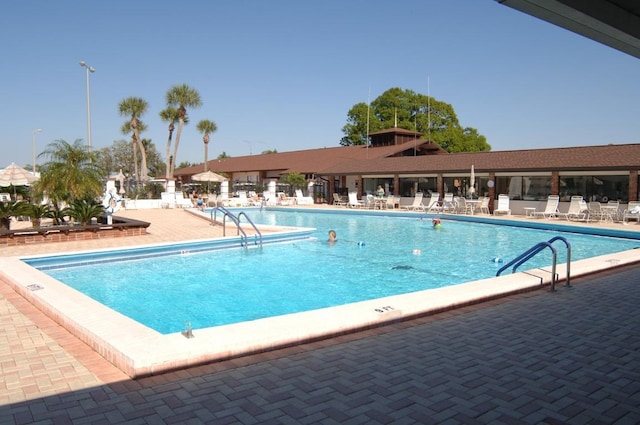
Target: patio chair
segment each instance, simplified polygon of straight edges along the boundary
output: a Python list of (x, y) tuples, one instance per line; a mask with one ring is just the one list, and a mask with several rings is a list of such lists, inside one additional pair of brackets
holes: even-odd
[(466, 199), (463, 197), (454, 197), (454, 200), (455, 208), (454, 212), (458, 214), (473, 214), (473, 205), (469, 203), (467, 203)]
[(490, 198), (485, 196), (486, 197), (481, 198), (478, 209), (479, 209), (480, 212), (486, 214), (490, 214), (489, 206)]
[(442, 202), (441, 211), (446, 213), (447, 212), (451, 213), (455, 212), (456, 206), (454, 201), (454, 197), (453, 193), (445, 193), (444, 197)]
[(509, 196), (505, 194), (502, 194), (498, 196), (498, 205), (496, 209), (495, 208), (493, 213), (494, 215), (501, 214), (511, 215), (511, 209), (510, 211), (509, 200), (510, 202)]
[(277, 202), (276, 200), (277, 205), (287, 206), (292, 205), (292, 200), (283, 192), (278, 192), (277, 195)]
[(559, 195), (549, 195), (547, 201), (544, 211), (536, 212), (534, 210), (533, 216), (543, 218), (556, 218), (559, 212), (558, 210), (559, 200)]
[(176, 206), (176, 200), (175, 193), (171, 192), (162, 192), (161, 195), (161, 208), (175, 208)]
[(347, 206), (351, 208), (361, 208), (365, 206), (365, 203), (357, 199), (357, 192), (349, 192), (348, 197), (348, 202)]
[(193, 201), (190, 199), (184, 198), (183, 192), (176, 192), (175, 195), (175, 205), (180, 208), (189, 208), (194, 207)]
[(601, 221), (603, 217), (602, 214), (601, 206), (600, 202), (593, 201), (588, 203), (587, 208), (588, 206), (587, 215), (587, 221)]
[(395, 209), (395, 205), (399, 203), (399, 198), (394, 196), (391, 196), (391, 195), (387, 197), (386, 202), (384, 205), (384, 208), (389, 209)]
[(441, 208), (441, 207), (439, 203), (440, 199), (440, 194), (437, 192), (433, 192), (435, 193), (431, 193), (431, 196), (428, 202), (426, 203), (425, 208), (425, 212), (429, 213), (430, 212), (439, 212)]
[(296, 194), (295, 199), (297, 204), (300, 205), (313, 205), (314, 203), (313, 197), (308, 196), (304, 196), (302, 190), (300, 189), (296, 189), (295, 192)]
[[(572, 196), (571, 199), (569, 208), (566, 213), (560, 213), (556, 214), (560, 217), (564, 217), (568, 220), (585, 220), (590, 209), (586, 204), (582, 196)], [(599, 207), (598, 208), (598, 216), (600, 216)]]
[(422, 203), (423, 197), (423, 193), (421, 192), (417, 192), (414, 196), (413, 203), (402, 208), (411, 211), (415, 211), (420, 210), (424, 211), (425, 209), (424, 205)]
[(340, 206), (346, 206), (347, 204), (340, 196), (339, 194), (334, 192), (333, 195), (333, 205)]
[(627, 208), (623, 211), (622, 216), (623, 223), (627, 223), (631, 219), (635, 220), (640, 223), (640, 202), (630, 201), (627, 206)]

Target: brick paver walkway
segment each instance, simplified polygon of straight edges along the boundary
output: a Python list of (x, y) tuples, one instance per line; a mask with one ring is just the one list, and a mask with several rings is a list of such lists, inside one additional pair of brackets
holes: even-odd
[(0, 284), (0, 330), (0, 424), (83, 424), (153, 424), (157, 423), (264, 424), (483, 424), (487, 423), (524, 424), (640, 424), (640, 293), (640, 267), (629, 267), (606, 274), (574, 280), (574, 286), (551, 293), (541, 290), (352, 335), (132, 381), (4, 286)]

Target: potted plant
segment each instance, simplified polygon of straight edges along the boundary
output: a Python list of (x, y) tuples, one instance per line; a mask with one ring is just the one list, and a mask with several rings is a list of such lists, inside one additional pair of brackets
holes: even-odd
[(10, 230), (10, 226), (11, 218), (15, 216), (28, 215), (28, 203), (21, 201), (17, 201), (15, 202), (0, 202), (0, 229)]
[(53, 212), (48, 204), (29, 204), (26, 214), (31, 218), (32, 227), (41, 227), (41, 218), (53, 218), (54, 215)]
[(77, 200), (70, 205), (66, 211), (68, 216), (72, 218), (81, 225), (84, 226), (90, 225), (92, 218), (100, 216), (104, 214), (104, 207), (100, 204), (94, 201), (81, 200)]

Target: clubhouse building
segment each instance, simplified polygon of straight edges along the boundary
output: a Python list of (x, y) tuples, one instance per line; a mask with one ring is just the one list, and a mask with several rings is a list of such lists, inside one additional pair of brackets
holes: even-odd
[[(517, 214), (526, 206), (543, 205), (549, 195), (560, 195), (562, 201), (569, 201), (572, 195), (582, 195), (586, 201), (599, 201), (618, 200), (622, 203), (638, 200), (638, 171), (640, 167), (640, 144), (614, 144), (595, 146), (464, 153), (449, 153), (433, 142), (421, 138), (420, 133), (398, 128), (393, 128), (370, 135), (370, 145), (325, 148), (209, 160), (206, 169), (228, 175), (230, 191), (251, 190), (261, 193), (272, 180), (278, 185), (282, 176), (294, 172), (304, 175), (308, 183), (308, 196), (313, 196), (317, 203), (331, 203), (334, 192), (342, 195), (356, 191), (359, 198), (374, 193), (379, 184), (384, 187), (386, 193), (405, 198), (405, 202), (417, 192), (452, 193), (457, 196), (471, 196), (469, 189), (472, 166), (474, 171), (475, 183), (473, 196), (489, 196), (492, 207), (499, 194), (508, 194), (512, 201), (512, 210)], [(176, 170), (174, 177), (183, 184), (190, 183), (193, 175), (204, 171), (204, 164)], [(286, 185), (277, 190), (287, 191)]]

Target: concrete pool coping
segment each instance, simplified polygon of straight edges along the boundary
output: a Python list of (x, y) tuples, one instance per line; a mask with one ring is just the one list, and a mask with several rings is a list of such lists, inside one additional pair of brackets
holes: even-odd
[[(496, 278), (485, 279), (448, 287), (388, 297), (328, 308), (193, 331), (194, 338), (187, 338), (180, 333), (162, 335), (114, 311), (22, 262), (20, 257), (0, 257), (0, 268), (4, 275), (3, 280), (22, 296), (129, 376), (135, 378), (274, 349), (360, 330), (431, 314), (520, 292), (547, 288), (551, 280), (550, 267), (525, 271)], [(630, 250), (571, 262), (571, 277), (577, 277), (620, 266), (640, 262), (640, 250)], [(566, 265), (559, 264), (556, 271), (560, 279), (556, 289), (563, 290), (562, 283), (566, 274)]]

